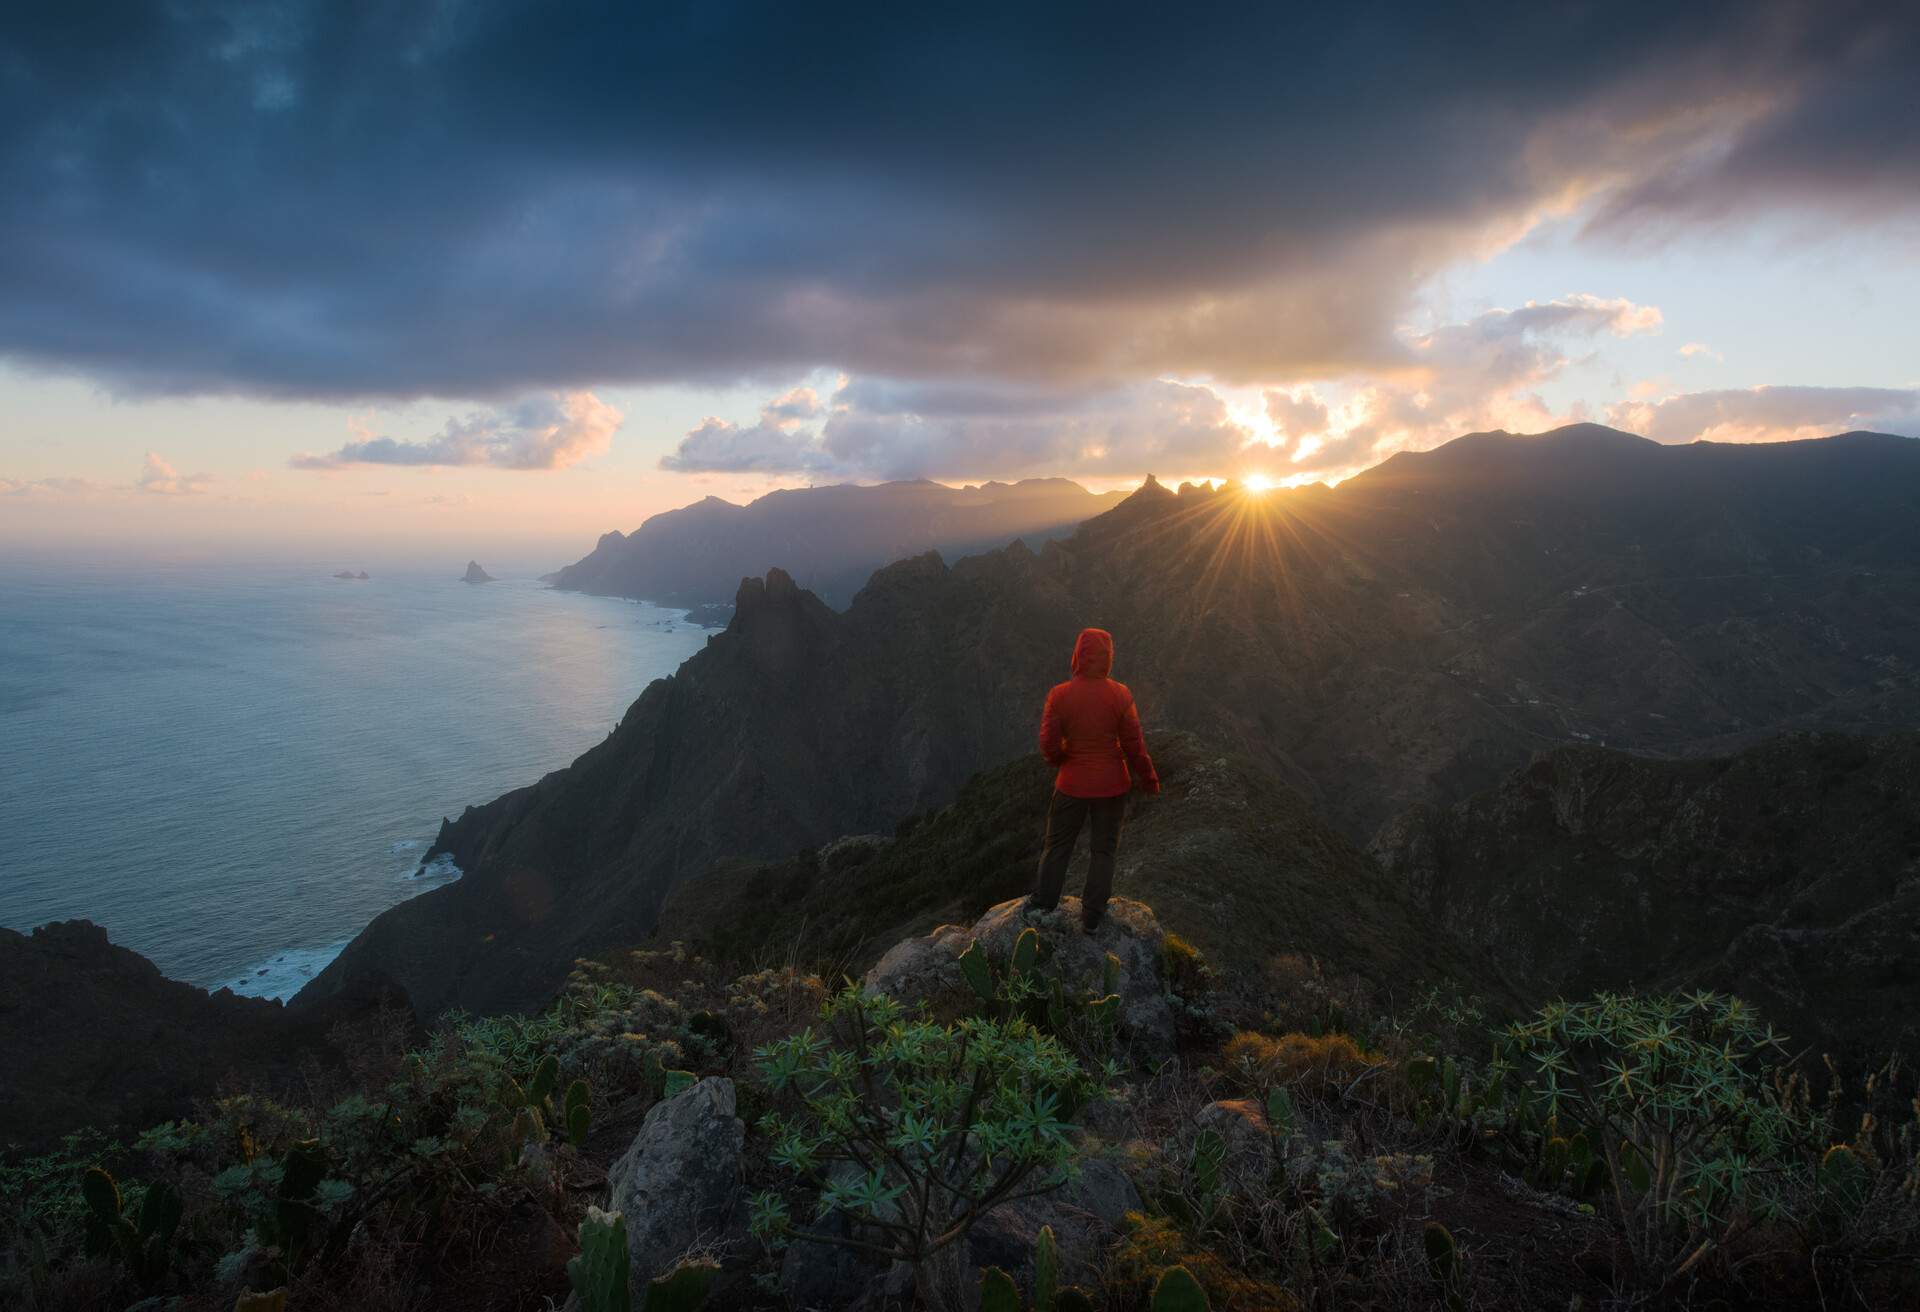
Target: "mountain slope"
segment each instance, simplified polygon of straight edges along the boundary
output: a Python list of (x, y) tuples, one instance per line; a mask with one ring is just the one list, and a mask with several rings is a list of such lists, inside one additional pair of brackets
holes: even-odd
[(139, 1130), (186, 1113), (194, 1101), (221, 1083), (250, 1088), (283, 1087), (301, 1078), (305, 1062), (337, 1060), (327, 1041), (331, 1025), (352, 1015), (349, 1009), (309, 1009), (294, 1018), (277, 1002), (205, 990), (163, 977), (152, 961), (110, 942), (104, 929), (83, 920), (46, 924), (27, 935), (0, 928), (0, 1051), (6, 1054), (7, 1076), (0, 1080), (0, 1147), (45, 1148), (61, 1134), (89, 1125), (104, 1131)]
[(741, 507), (715, 497), (651, 517), (631, 534), (607, 533), (588, 556), (551, 576), (558, 588), (686, 605), (720, 602), (731, 596), (740, 578), (780, 566), (831, 605), (844, 606), (872, 571), (888, 562), (935, 549), (950, 557), (993, 548), (1022, 537), (1037, 541), (1067, 534), (1081, 521), (1112, 507), (1124, 494), (1095, 495), (1066, 479), (1034, 479), (955, 488), (924, 480), (867, 486), (843, 485), (773, 492)]
[[(1245, 760), (1224, 756), (1190, 734), (1172, 732), (1153, 744), (1164, 793), (1132, 797), (1116, 869), (1115, 894), (1146, 902), (1235, 980), (1259, 976), (1289, 957), (1308, 957), (1382, 995), (1412, 991), (1423, 981), (1446, 981), (1492, 995), (1508, 993), (1490, 959), (1431, 929), (1402, 880), (1384, 875), (1369, 858), (1316, 815), (1300, 796)], [(892, 943), (944, 923), (973, 923), (988, 907), (1030, 891), (1043, 837), (1051, 771), (1036, 755), (1027, 755), (971, 778), (951, 805), (905, 823), (896, 838), (849, 839), (775, 863), (726, 863), (675, 886), (662, 908), (657, 936), (689, 941), (724, 959), (797, 958), (837, 973), (859, 973)], [(1088, 859), (1084, 842), (1069, 873), (1068, 892), (1079, 889)]]
[(1448, 808), (1418, 807), (1381, 831), (1372, 848), (1386, 870), (1407, 885), (1437, 924), (1479, 945), (1542, 990), (1578, 995), (1596, 990), (1706, 985), (1739, 993), (1801, 1041), (1855, 1048), (1873, 1058), (1920, 1037), (1911, 1002), (1920, 995), (1920, 803), (1911, 786), (1920, 769), (1920, 733), (1867, 739), (1836, 735), (1789, 735), (1727, 758), (1661, 762), (1585, 746), (1546, 753), (1501, 785)]
[(1150, 733), (1187, 729), (1295, 787), (1355, 840), (1412, 804), (1450, 802), (1493, 784), (1540, 749), (1587, 741), (1668, 754), (1699, 753), (1801, 726), (1868, 731), (1920, 722), (1920, 442), (1867, 434), (1771, 447), (1663, 447), (1608, 430), (1577, 428), (1531, 438), (1478, 434), (1421, 456), (1403, 456), (1342, 486), (1262, 496), (1148, 485), (1038, 554), (1019, 544), (947, 566), (930, 554), (881, 569), (840, 614), (778, 572), (742, 584), (734, 623), (672, 677), (648, 688), (612, 736), (571, 766), (446, 825), (433, 852), (451, 852), (468, 877), (382, 915), (307, 991), (318, 998), (365, 980), (400, 985), (424, 1010), (520, 1006), (545, 994), (580, 950), (649, 932), (668, 889), (724, 860), (773, 860), (844, 834), (888, 830), (903, 817), (947, 802), (973, 772), (1028, 751), (1043, 689), (1063, 675), (1074, 632), (1092, 622), (1116, 632), (1119, 675), (1135, 689)]

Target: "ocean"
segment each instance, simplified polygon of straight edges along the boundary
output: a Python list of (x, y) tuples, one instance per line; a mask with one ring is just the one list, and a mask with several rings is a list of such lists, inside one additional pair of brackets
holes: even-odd
[(555, 591), (529, 578), (465, 585), (456, 569), (373, 570), (369, 581), (336, 579), (321, 565), (8, 566), (0, 571), (0, 926), (22, 930), (58, 919), (87, 918), (179, 980), (264, 996), (288, 998), (379, 911), (460, 874), (446, 861), (416, 873), (442, 819), (562, 767), (611, 731), (638, 693), (701, 647), (708, 635), (677, 610)]

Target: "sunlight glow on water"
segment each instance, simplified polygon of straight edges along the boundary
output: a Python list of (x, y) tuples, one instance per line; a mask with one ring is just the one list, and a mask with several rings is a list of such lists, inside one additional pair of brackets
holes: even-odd
[(458, 875), (446, 866), (416, 879), (415, 869), (441, 820), (562, 766), (610, 732), (636, 695), (705, 644), (707, 634), (673, 610), (552, 591), (528, 579), (469, 586), (446, 574), (384, 573), (365, 583), (336, 580), (317, 567), (17, 570), (0, 577), (0, 925), (23, 930), (55, 919), (90, 918), (178, 979), (287, 996), (381, 909)]

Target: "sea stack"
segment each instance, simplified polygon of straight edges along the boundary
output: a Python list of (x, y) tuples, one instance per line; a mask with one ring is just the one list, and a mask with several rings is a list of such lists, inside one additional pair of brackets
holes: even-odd
[(469, 583), (483, 583), (495, 581), (480, 565), (477, 561), (469, 560), (462, 581)]

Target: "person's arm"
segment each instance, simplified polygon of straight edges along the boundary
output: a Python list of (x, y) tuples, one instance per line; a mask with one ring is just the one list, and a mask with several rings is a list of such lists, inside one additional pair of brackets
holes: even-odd
[(1122, 711), (1119, 738), (1135, 786), (1148, 793), (1158, 793), (1161, 789), (1159, 778), (1146, 749), (1143, 733), (1133, 698), (1129, 692)]
[(1054, 691), (1050, 691), (1045, 701), (1038, 740), (1040, 753), (1048, 763), (1057, 767), (1065, 763), (1067, 756), (1064, 728), (1061, 722)]

